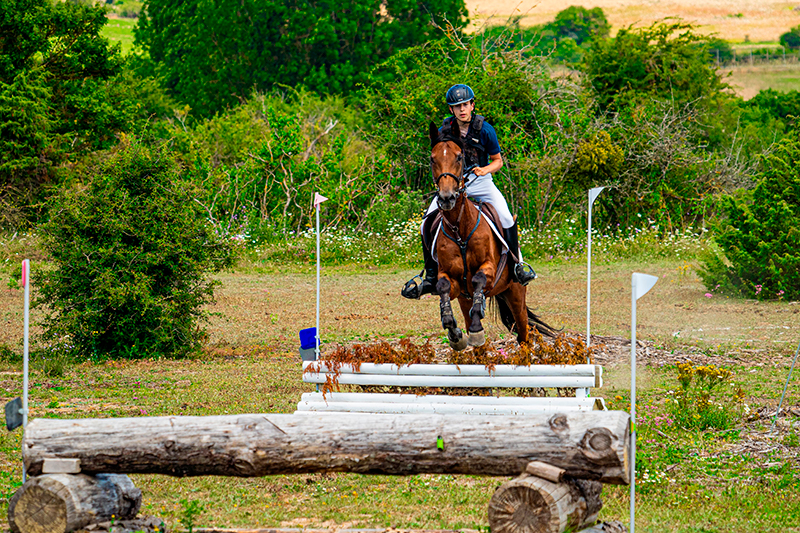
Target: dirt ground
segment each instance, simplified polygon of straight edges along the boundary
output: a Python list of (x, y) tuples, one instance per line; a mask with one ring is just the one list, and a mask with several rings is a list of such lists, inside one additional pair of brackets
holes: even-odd
[[(673, 0), (669, 1), (649, 0), (586, 0), (573, 3), (588, 8), (601, 7), (612, 26), (612, 32), (629, 25), (642, 26), (667, 17), (679, 17), (684, 20), (698, 25), (703, 32), (716, 33), (721, 37), (736, 42), (776, 42), (781, 34), (800, 23), (800, 2), (790, 2), (779, 0), (735, 0), (731, 1), (715, 0)], [(485, 23), (494, 24), (503, 23), (509, 16), (520, 16), (522, 26), (538, 24), (553, 20), (556, 14), (571, 4), (555, 0), (466, 0), (472, 26), (479, 27)]]

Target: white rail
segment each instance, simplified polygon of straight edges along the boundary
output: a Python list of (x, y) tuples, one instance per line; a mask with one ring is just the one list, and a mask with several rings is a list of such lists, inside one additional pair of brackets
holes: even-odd
[[(407, 365), (401, 366), (385, 364), (362, 363), (357, 372), (352, 365), (341, 365), (338, 371), (337, 382), (342, 385), (366, 385), (420, 387), (474, 387), (497, 388), (532, 388), (539, 387), (554, 388), (558, 387), (584, 389), (602, 386), (602, 367), (595, 365), (536, 365), (526, 366), (498, 365), (491, 370), (482, 365)], [(329, 366), (320, 362), (321, 373), (304, 371), (315, 362), (305, 362), (304, 366), (303, 381), (310, 383), (325, 383), (329, 374), (334, 373)], [(587, 394), (579, 392), (583, 397)]]

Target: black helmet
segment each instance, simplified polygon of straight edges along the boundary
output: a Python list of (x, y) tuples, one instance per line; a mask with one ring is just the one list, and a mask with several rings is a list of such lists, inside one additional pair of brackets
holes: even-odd
[(456, 84), (449, 88), (446, 94), (446, 102), (448, 106), (458, 105), (475, 99), (474, 91), (468, 86), (463, 84)]

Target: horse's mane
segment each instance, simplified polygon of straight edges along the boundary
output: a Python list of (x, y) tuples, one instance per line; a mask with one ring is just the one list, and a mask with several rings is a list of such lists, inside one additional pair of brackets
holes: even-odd
[[(432, 139), (431, 148), (436, 145), (442, 142), (452, 142), (458, 145), (463, 151), (463, 142), (455, 120), (452, 120), (448, 129), (447, 127), (441, 132), (439, 132), (435, 140)], [(432, 127), (436, 126), (431, 122)]]

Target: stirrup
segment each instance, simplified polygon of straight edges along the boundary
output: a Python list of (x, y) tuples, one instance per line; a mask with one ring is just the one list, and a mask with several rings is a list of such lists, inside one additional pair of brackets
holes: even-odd
[[(432, 294), (436, 292), (436, 280), (434, 279), (422, 278), (426, 271), (424, 270), (419, 274), (414, 276), (406, 283), (401, 291), (401, 296), (402, 296), (408, 299), (418, 299), (423, 295), (428, 294)], [(420, 279), (419, 283), (415, 280)]]
[(521, 263), (516, 264), (513, 271), (515, 280), (522, 285), (525, 286), (531, 281), (537, 278), (537, 275), (530, 265), (524, 262), (519, 262)]

